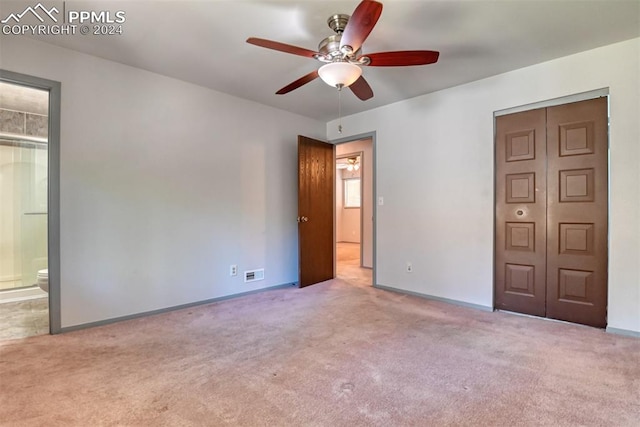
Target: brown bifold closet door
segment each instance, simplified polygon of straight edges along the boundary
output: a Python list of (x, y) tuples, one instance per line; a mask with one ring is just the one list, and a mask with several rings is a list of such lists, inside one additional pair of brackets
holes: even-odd
[(599, 327), (606, 327), (607, 288), (608, 184), (608, 116), (606, 97), (547, 108), (547, 166), (548, 170), (547, 243), (547, 317)]
[(607, 289), (608, 155), (608, 114), (606, 97), (496, 117), (496, 183), (495, 290), (496, 308), (541, 316), (599, 327), (606, 326)]
[(546, 212), (546, 144), (545, 109), (540, 109), (503, 116), (496, 118), (496, 142), (495, 165), (496, 169), (495, 252), (495, 290), (496, 308), (540, 316), (545, 316), (545, 296)]

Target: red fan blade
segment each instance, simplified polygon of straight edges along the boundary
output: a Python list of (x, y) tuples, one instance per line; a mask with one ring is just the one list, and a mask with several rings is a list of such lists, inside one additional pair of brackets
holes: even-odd
[(246, 42), (254, 45), (283, 52), (306, 57), (313, 58), (319, 53), (307, 49), (274, 41), (259, 38), (251, 37), (246, 40)]
[(294, 90), (318, 78), (318, 73), (316, 69), (314, 71), (306, 75), (284, 87), (275, 93), (279, 95), (285, 94)]
[(369, 66), (410, 66), (431, 64), (437, 62), (440, 53), (436, 51), (396, 51), (394, 52), (386, 52), (374, 53), (363, 55), (369, 58), (370, 60)]
[(364, 101), (369, 99), (373, 97), (373, 92), (370, 86), (363, 76), (360, 76), (353, 84), (349, 86), (353, 93), (360, 99)]
[(347, 24), (341, 37), (341, 48), (344, 46), (350, 46), (355, 53), (361, 46), (370, 33), (377, 22), (382, 12), (383, 5), (378, 2), (370, 0), (363, 0), (354, 11)]

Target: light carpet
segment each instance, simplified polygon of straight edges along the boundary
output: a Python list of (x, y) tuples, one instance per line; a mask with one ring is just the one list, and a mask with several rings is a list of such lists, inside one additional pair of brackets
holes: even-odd
[(521, 426), (537, 425), (640, 426), (640, 339), (609, 334), (601, 330), (496, 312), (490, 313), (368, 287), (354, 286), (337, 279), (303, 289), (290, 288), (273, 290), (206, 305), (55, 336), (42, 336), (0, 342), (0, 424), (11, 426), (381, 426), (478, 425)]

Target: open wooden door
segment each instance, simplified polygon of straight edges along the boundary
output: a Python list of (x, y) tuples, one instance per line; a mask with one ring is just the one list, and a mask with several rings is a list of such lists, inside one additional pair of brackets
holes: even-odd
[(334, 145), (302, 136), (298, 136), (298, 225), (299, 247), (299, 286), (303, 287), (334, 278), (334, 229), (333, 225), (334, 215), (334, 194), (335, 180)]

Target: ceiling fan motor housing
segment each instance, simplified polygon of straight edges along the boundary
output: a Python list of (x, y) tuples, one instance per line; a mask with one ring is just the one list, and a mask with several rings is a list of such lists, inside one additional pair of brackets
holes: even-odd
[(361, 49), (358, 50), (347, 55), (341, 48), (341, 42), (342, 34), (351, 16), (344, 14), (334, 14), (328, 18), (327, 23), (329, 26), (336, 34), (323, 39), (318, 46), (318, 52), (322, 55), (319, 55), (315, 58), (323, 62), (340, 62), (340, 61), (356, 63), (360, 65), (363, 65), (362, 61), (359, 62), (354, 59), (361, 55)]
[(344, 14), (334, 14), (328, 18), (327, 23), (332, 30), (338, 34), (341, 34), (344, 30), (351, 16)]
[(322, 54), (325, 58), (325, 62), (332, 62), (339, 58), (350, 62), (354, 59), (361, 54), (361, 49), (346, 57), (340, 48), (341, 36), (340, 34), (336, 34), (323, 39), (320, 43), (318, 47), (318, 52)]

